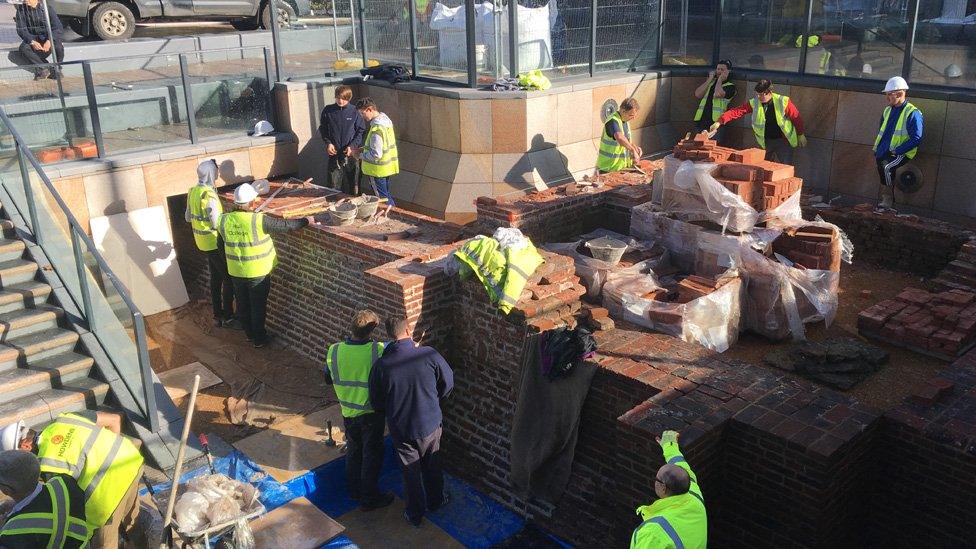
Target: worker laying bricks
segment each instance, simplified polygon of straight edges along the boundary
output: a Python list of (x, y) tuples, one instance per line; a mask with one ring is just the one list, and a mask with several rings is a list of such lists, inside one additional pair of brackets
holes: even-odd
[(420, 526), (425, 512), (435, 511), (448, 503), (448, 497), (444, 490), (443, 474), (440, 459), (440, 440), (442, 432), (442, 414), (439, 402), (450, 394), (454, 385), (453, 371), (442, 356), (431, 347), (419, 346), (414, 342), (408, 322), (404, 317), (393, 317), (386, 320), (387, 332), (395, 341), (386, 348), (382, 357), (375, 363), (369, 379), (370, 400), (375, 411), (384, 411), (402, 475), (407, 503), (403, 518), (416, 527)]
[(637, 514), (641, 516), (643, 521), (634, 531), (631, 538), (631, 549), (705, 549), (707, 540), (707, 517), (702, 493), (694, 473), (681, 453), (678, 444), (679, 433), (675, 431), (665, 431), (656, 440), (662, 447), (665, 463), (655, 474), (654, 489), (659, 499), (652, 504), (638, 507)]
[(143, 458), (135, 444), (129, 439), (121, 435), (121, 416), (113, 413), (84, 411), (61, 414), (39, 433), (24, 428), (22, 421), (6, 427), (0, 434), (1, 450), (19, 449), (35, 453), (39, 457), (41, 474), (48, 480), (64, 474), (71, 475), (84, 492), (86, 521), (94, 532), (90, 546), (97, 549), (118, 549), (120, 536), (127, 541), (126, 547), (145, 547), (148, 542), (138, 523), (139, 507), (138, 488), (143, 469)]
[(259, 196), (252, 185), (245, 183), (234, 189), (235, 211), (222, 214), (218, 222), (218, 233), (224, 241), (228, 272), (232, 279), (237, 307), (237, 316), (243, 326), (247, 339), (257, 348), (267, 345), (270, 337), (265, 328), (266, 305), (271, 283), (271, 272), (277, 263), (276, 250), (270, 234), (288, 232), (307, 226), (312, 218), (284, 220), (245, 210)]
[(896, 170), (916, 156), (923, 134), (923, 117), (921, 111), (911, 103), (907, 102), (908, 85), (904, 78), (895, 76), (889, 79), (884, 89), (888, 105), (883, 112), (878, 133), (873, 147), (880, 180), (880, 189), (881, 199), (878, 205), (879, 209), (889, 209), (893, 206), (894, 190), (893, 183)]
[(383, 210), (381, 215), (386, 216), (395, 204), (394, 199), (390, 191), (390, 177), (399, 173), (398, 155), (395, 134), (392, 122), (386, 114), (379, 111), (374, 101), (367, 97), (357, 101), (356, 108), (369, 125), (365, 140), (362, 148), (352, 150), (353, 154), (362, 161), (362, 173), (368, 177), (376, 196), (386, 199), (387, 207)]
[(383, 459), (384, 416), (371, 407), (368, 383), (372, 369), (384, 350), (384, 344), (371, 339), (372, 332), (380, 321), (377, 315), (368, 309), (356, 312), (352, 320), (350, 339), (331, 345), (327, 354), (326, 383), (334, 387), (343, 417), (346, 443), (346, 467), (347, 489), (351, 498), (358, 501), (363, 512), (389, 506), (395, 498), (391, 492), (379, 493), (378, 481)]
[(75, 549), (86, 547), (91, 535), (91, 530), (85, 519), (85, 494), (74, 478), (66, 474), (53, 475), (47, 482), (40, 482), (40, 464), (36, 456), (29, 452), (20, 450), (10, 450), (0, 453), (0, 490), (14, 501), (0, 532), (0, 547), (7, 549), (33, 549), (42, 548)]
[(215, 189), (215, 182), (218, 170), (216, 162), (211, 159), (200, 163), (197, 169), (198, 183), (188, 191), (185, 220), (191, 224), (195, 243), (198, 249), (206, 254), (209, 271), (210, 292), (215, 326), (219, 327), (223, 326), (238, 329), (243, 328), (240, 322), (233, 317), (233, 288), (224, 256), (224, 243), (217, 231), (216, 226), (223, 209)]
[[(710, 71), (707, 79), (694, 92), (695, 97), (700, 100), (694, 119), (696, 132), (701, 132), (706, 130), (726, 112), (731, 101), (735, 98), (737, 91), (735, 84), (730, 82), (732, 65), (731, 60), (721, 60), (714, 71)], [(720, 127), (713, 138), (720, 144), (724, 144), (725, 129)]]
[(352, 87), (345, 85), (340, 85), (335, 88), (335, 103), (327, 106), (321, 111), (319, 131), (328, 155), (328, 181), (332, 187), (350, 196), (359, 196), (359, 171), (357, 163), (352, 157), (353, 149), (361, 148), (366, 130), (366, 123), (355, 106), (350, 102), (353, 96)]
[(787, 164), (793, 164), (793, 149), (797, 147), (805, 147), (807, 143), (800, 113), (789, 97), (774, 93), (772, 83), (764, 78), (755, 85), (756, 97), (745, 103), (726, 112), (710, 127), (710, 131), (717, 131), (723, 126), (752, 112), (752, 128), (759, 147), (767, 151), (766, 159)]
[(608, 118), (601, 133), (601, 139), (597, 162), (597, 169), (602, 173), (614, 172), (630, 168), (642, 155), (642, 149), (631, 142), (631, 135), (629, 121), (636, 117), (640, 109), (639, 103), (633, 98), (627, 98), (621, 104), (619, 110)]

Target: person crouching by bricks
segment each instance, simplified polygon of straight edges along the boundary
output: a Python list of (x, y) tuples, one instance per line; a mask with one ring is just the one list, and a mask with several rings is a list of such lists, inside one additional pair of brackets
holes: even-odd
[(602, 132), (597, 161), (597, 168), (600, 173), (608, 173), (623, 170), (633, 166), (641, 157), (643, 153), (642, 149), (630, 141), (631, 134), (628, 122), (636, 117), (640, 109), (639, 103), (633, 98), (627, 98), (621, 104), (619, 109), (607, 119)]
[(752, 128), (759, 147), (767, 151), (766, 160), (793, 165), (793, 148), (806, 146), (807, 140), (804, 134), (803, 122), (798, 109), (788, 96), (774, 93), (772, 83), (766, 79), (761, 79), (755, 86), (756, 96), (747, 102), (724, 113), (709, 129), (714, 132), (719, 130), (721, 126), (752, 113)]
[(895, 171), (916, 156), (923, 134), (923, 113), (915, 106), (907, 101), (908, 83), (901, 77), (893, 77), (888, 80), (884, 89), (887, 105), (882, 114), (879, 130), (873, 148), (879, 175), (881, 199), (878, 205), (879, 210), (891, 209), (893, 205), (894, 191), (893, 185)]
[(347, 489), (351, 498), (359, 502), (361, 511), (369, 511), (389, 506), (395, 497), (389, 492), (379, 493), (378, 482), (383, 460), (385, 419), (382, 413), (376, 412), (371, 405), (368, 382), (375, 363), (383, 353), (384, 344), (370, 338), (379, 321), (378, 315), (369, 310), (360, 310), (352, 318), (351, 337), (345, 341), (333, 344), (329, 347), (326, 358), (325, 382), (333, 387), (340, 405), (344, 423), (346, 446), (346, 469)]
[(231, 277), (237, 306), (237, 318), (242, 323), (247, 339), (257, 348), (263, 347), (269, 343), (270, 337), (265, 328), (266, 306), (271, 284), (271, 272), (277, 263), (276, 250), (270, 234), (289, 232), (306, 226), (312, 221), (312, 217), (286, 220), (248, 211), (249, 205), (258, 198), (258, 193), (250, 183), (244, 183), (234, 190), (235, 210), (221, 215), (218, 221), (218, 232), (224, 242), (228, 273)]
[(386, 216), (395, 204), (394, 199), (390, 191), (390, 178), (399, 173), (398, 154), (394, 129), (392, 122), (386, 114), (379, 111), (374, 101), (367, 97), (357, 101), (356, 107), (369, 126), (362, 148), (352, 150), (355, 156), (361, 160), (361, 170), (363, 175), (368, 177), (375, 195), (386, 200), (388, 206), (382, 211), (382, 215)]
[(665, 464), (657, 470), (654, 481), (654, 491), (659, 499), (651, 504), (638, 507), (636, 511), (643, 521), (632, 533), (630, 547), (636, 549), (680, 548), (691, 549), (705, 549), (707, 544), (707, 515), (702, 493), (695, 474), (681, 453), (678, 444), (679, 432), (667, 430), (655, 439), (662, 447)]
[(209, 271), (210, 292), (215, 326), (241, 329), (243, 325), (234, 317), (233, 310), (234, 297), (231, 279), (227, 272), (227, 265), (224, 252), (224, 244), (216, 228), (218, 220), (223, 211), (221, 202), (216, 193), (215, 185), (218, 169), (216, 162), (210, 159), (199, 164), (197, 169), (198, 183), (188, 191), (185, 219), (191, 226), (195, 243), (198, 249), (206, 254)]

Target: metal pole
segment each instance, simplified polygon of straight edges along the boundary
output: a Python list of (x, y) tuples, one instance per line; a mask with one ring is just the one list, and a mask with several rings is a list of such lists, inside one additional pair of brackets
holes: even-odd
[(659, 12), (657, 34), (657, 42), (656, 65), (659, 67), (663, 65), (663, 47), (664, 43), (663, 38), (663, 30), (665, 22), (666, 8), (666, 0), (659, 0)]
[(591, 0), (591, 16), (589, 59), (589, 74), (592, 78), (595, 74), (596, 60), (597, 32), (598, 18), (598, 0)]
[(416, 9), (416, 0), (408, 0), (410, 41), (411, 59), (411, 71), (414, 78), (416, 77), (418, 70), (418, 55), (417, 32)]
[(338, 38), (337, 15), (335, 0), (332, 0), (331, 2), (333, 14), (333, 26), (334, 42), (336, 58), (337, 62), (340, 57)]
[(721, 39), (722, 21), (724, 5), (724, 0), (717, 0), (714, 24), (713, 34), (712, 67), (716, 66), (720, 58), (721, 54), (720, 48), (721, 44)]
[(278, 13), (276, 0), (268, 0), (270, 13), (272, 38), (275, 56), (275, 82), (282, 81), (283, 59), (283, 54), (281, 46), (278, 24)]
[(267, 113), (266, 114), (273, 127), (277, 127), (276, 115), (274, 107), (274, 99), (273, 95), (274, 83), (271, 79), (272, 77), (271, 54), (269, 47), (263, 47), (263, 53), (266, 81), (268, 86), (266, 104)]
[(509, 14), (508, 12), (509, 38), (508, 43), (509, 49), (510, 77), (517, 78), (519, 71), (520, 60), (519, 55), (518, 28), (519, 30), (518, 19), (518, 5), (516, 0), (508, 0)]
[(96, 327), (92, 320), (93, 318), (93, 313), (90, 289), (88, 282), (87, 270), (76, 228), (72, 225), (69, 225), (69, 230), (71, 234), (71, 240), (74, 257), (82, 295), (83, 307), (87, 329), (94, 334)]
[(184, 95), (186, 112), (186, 117), (188, 125), (188, 130), (191, 143), (197, 143), (197, 132), (195, 116), (195, 111), (192, 94), (191, 86), (188, 77), (188, 68), (186, 54), (180, 53), (179, 60), (181, 74), (181, 78)]
[(92, 130), (96, 145), (98, 157), (103, 159), (106, 155), (100, 123), (100, 118), (97, 99), (95, 92), (91, 67), (89, 61), (84, 61), (82, 65)]
[(912, 70), (914, 42), (916, 37), (919, 6), (918, 0), (910, 0), (908, 16), (908, 34), (906, 38), (906, 43), (903, 62), (902, 72), (902, 76), (909, 82)]
[(681, 55), (686, 55), (687, 53), (688, 30), (689, 16), (689, 0), (681, 0), (681, 12), (680, 35), (680, 44), (679, 46)]
[[(358, 3), (360, 11), (360, 15), (359, 22), (361, 38), (361, 49), (363, 65), (363, 69), (368, 66), (368, 60), (365, 18), (365, 5), (364, 0), (358, 0)], [(355, 35), (355, 28), (352, 33)]]
[(147, 417), (149, 430), (156, 433), (159, 429), (156, 404), (155, 399), (155, 384), (148, 354), (148, 350), (145, 325), (143, 316), (141, 312), (133, 312), (134, 329), (138, 351), (138, 355), (139, 365), (145, 392), (146, 405), (145, 410)]
[(70, 146), (69, 129), (69, 121), (64, 96), (64, 91), (62, 83), (62, 77), (59, 60), (57, 58), (57, 52), (54, 38), (50, 22), (47, 0), (42, 0), (45, 18), (45, 23), (48, 39), (51, 44), (51, 54), (54, 67), (55, 78), (58, 88), (58, 95), (60, 102), (62, 115), (65, 126), (65, 140)]
[(37, 222), (36, 206), (34, 202), (33, 190), (31, 184), (24, 151), (24, 146), (17, 142), (18, 161), (24, 187), (31, 225), (31, 229), (34, 235), (36, 244), (42, 245), (43, 239), (40, 228)]
[(472, 89), (477, 87), (478, 70), (476, 60), (476, 47), (475, 4), (474, 0), (465, 0), (464, 4), (465, 8), (466, 40), (467, 44), (467, 62), (468, 84)]
[(349, 0), (350, 12), (351, 23), (350, 24), (352, 33), (353, 45), (353, 51), (358, 50), (356, 31), (356, 22), (355, 11), (354, 7), (353, 0)]
[(804, 32), (801, 36), (801, 53), (798, 70), (800, 74), (804, 74), (806, 71), (806, 65), (808, 49), (808, 37), (810, 34), (812, 26), (813, 6), (813, 2), (818, 0), (808, 0), (807, 5), (806, 19)]

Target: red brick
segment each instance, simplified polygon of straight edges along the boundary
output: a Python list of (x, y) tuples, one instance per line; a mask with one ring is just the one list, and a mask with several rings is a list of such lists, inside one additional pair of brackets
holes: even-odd
[(936, 403), (940, 395), (939, 388), (927, 383), (921, 385), (910, 395), (909, 399), (914, 403), (923, 406), (930, 406)]

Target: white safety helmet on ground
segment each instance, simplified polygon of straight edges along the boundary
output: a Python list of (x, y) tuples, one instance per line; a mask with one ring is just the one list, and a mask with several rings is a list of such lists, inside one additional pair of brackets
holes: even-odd
[(271, 123), (265, 120), (261, 120), (255, 124), (254, 128), (249, 132), (250, 135), (255, 136), (262, 136), (270, 134), (274, 132), (274, 128)]
[(909, 87), (905, 79), (900, 76), (895, 76), (888, 80), (884, 89), (883, 93), (887, 93), (902, 90), (907, 91)]
[(871, 74), (873, 73), (873, 69), (871, 64), (867, 63), (865, 63), (862, 68), (862, 73), (865, 74)]
[(248, 204), (258, 197), (258, 192), (250, 183), (244, 183), (236, 188), (234, 192), (234, 202), (237, 204), (244, 205)]
[(0, 432), (0, 450), (6, 451), (9, 450), (15, 450), (19, 448), (20, 442), (26, 434), (27, 428), (23, 421), (18, 421), (3, 428)]

